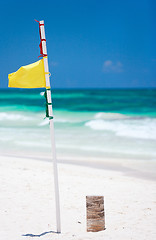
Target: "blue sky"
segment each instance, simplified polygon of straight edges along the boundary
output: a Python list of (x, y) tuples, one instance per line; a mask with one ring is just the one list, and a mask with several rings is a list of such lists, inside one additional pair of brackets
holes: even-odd
[(39, 52), (39, 36), (38, 25), (33, 19), (45, 21), (46, 36), (52, 87), (58, 88), (131, 88), (156, 87), (156, 33), (155, 29), (156, 23), (156, 1), (148, 0), (126, 0), (106, 0), (71, 0), (21, 1), (9, 1), (8, 0), (0, 2), (1, 27), (0, 50), (1, 58), (0, 81), (0, 87), (7, 87), (8, 80), (7, 77), (8, 73), (16, 71), (20, 66), (29, 64), (38, 60)]

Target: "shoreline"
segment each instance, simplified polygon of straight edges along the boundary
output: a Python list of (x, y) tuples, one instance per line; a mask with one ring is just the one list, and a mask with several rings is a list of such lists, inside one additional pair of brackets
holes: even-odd
[[(87, 167), (95, 169), (98, 169), (116, 171), (122, 173), (123, 175), (130, 176), (138, 178), (140, 178), (152, 181), (156, 181), (156, 161), (154, 160), (138, 160), (132, 159), (112, 158), (102, 158), (104, 159), (96, 158), (91, 158), (83, 157), (79, 158), (67, 157), (59, 157), (57, 160), (58, 164), (65, 164)], [(16, 154), (10, 153), (12, 154), (6, 154), (4, 153), (0, 155), (0, 156), (9, 157), (21, 158), (37, 160), (45, 162), (52, 162), (52, 158), (51, 160), (50, 157), (45, 155), (43, 158), (42, 154), (40, 157), (39, 155), (35, 156), (30, 154), (27, 157), (25, 153), (24, 156), (25, 154), (24, 158), (21, 154)]]

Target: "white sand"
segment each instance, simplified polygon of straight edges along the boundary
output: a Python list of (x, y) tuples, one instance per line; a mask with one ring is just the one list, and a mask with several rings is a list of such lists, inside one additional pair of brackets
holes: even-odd
[[(4, 157), (0, 156), (0, 239), (5, 240), (20, 240), (41, 239), (51, 240), (59, 239), (68, 240), (72, 239), (77, 240), (97, 239), (136, 240), (143, 239), (154, 240), (156, 237), (156, 183), (151, 180), (143, 179), (125, 175), (120, 172), (107, 170), (101, 170), (73, 165), (63, 164), (59, 164), (59, 172), (60, 194), (61, 204), (62, 234), (55, 233), (56, 229), (55, 212), (55, 202), (53, 180), (53, 166), (51, 162), (47, 162), (28, 159), (24, 159), (12, 157)], [(86, 195), (104, 195), (105, 199), (105, 210), (106, 230), (95, 233), (86, 233), (86, 225), (85, 200)]]

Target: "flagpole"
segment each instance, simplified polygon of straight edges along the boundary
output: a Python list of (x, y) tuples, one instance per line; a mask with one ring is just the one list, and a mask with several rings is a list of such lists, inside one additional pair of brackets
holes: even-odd
[(53, 163), (54, 175), (55, 194), (56, 208), (56, 213), (57, 231), (59, 233), (61, 233), (61, 229), (60, 210), (59, 192), (58, 175), (57, 163), (56, 154), (56, 150), (55, 141), (54, 128), (53, 111), (52, 106), (51, 91), (50, 87), (49, 70), (48, 64), (47, 51), (45, 34), (44, 21), (42, 20), (43, 21), (39, 21), (40, 33), (40, 35), (41, 39), (44, 63), (44, 67), (45, 73), (47, 98), (48, 110), (49, 119), (50, 127), (51, 142), (52, 150)]

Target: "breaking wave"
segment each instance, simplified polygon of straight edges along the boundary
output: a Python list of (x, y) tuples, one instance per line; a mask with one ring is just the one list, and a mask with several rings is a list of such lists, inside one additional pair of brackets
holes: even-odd
[(117, 113), (103, 112), (98, 112), (100, 113), (95, 114), (94, 118), (97, 119), (122, 119), (129, 118), (129, 116), (123, 114)]
[(156, 139), (156, 119), (151, 119), (145, 118), (147, 119), (131, 119), (115, 120), (109, 121), (101, 119), (92, 120), (85, 123), (85, 126), (89, 127), (94, 130), (101, 131), (110, 131), (116, 135), (120, 136), (136, 138), (147, 139)]
[(19, 114), (15, 113), (13, 113), (7, 112), (9, 113), (1, 112), (0, 115), (0, 121), (9, 120), (14, 121), (21, 120), (26, 121), (30, 121), (34, 119), (34, 118), (30, 116), (26, 116), (18, 113)]

